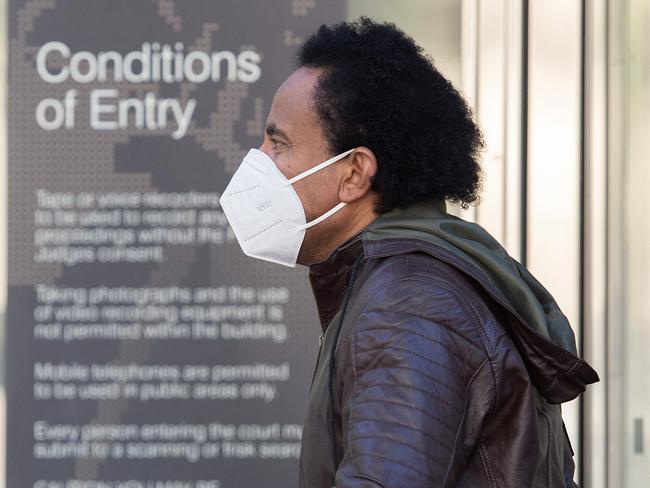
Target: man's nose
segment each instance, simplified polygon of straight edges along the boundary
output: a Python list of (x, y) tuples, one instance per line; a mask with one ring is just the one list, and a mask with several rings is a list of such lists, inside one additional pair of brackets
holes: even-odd
[(271, 143), (270, 141), (263, 141), (257, 149), (263, 152), (273, 160), (272, 156)]

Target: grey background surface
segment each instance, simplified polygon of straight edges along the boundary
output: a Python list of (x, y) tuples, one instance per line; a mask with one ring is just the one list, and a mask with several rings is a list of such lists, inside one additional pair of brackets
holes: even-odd
[[(164, 192), (221, 191), (247, 149), (260, 145), (264, 122), (277, 86), (292, 70), (291, 57), (298, 42), (321, 23), (341, 20), (345, 14), (345, 0), (193, 0), (189, 1), (143, 0), (14, 0), (9, 2), (9, 195), (7, 353), (7, 487), (32, 487), (37, 480), (95, 479), (99, 480), (150, 479), (220, 479), (223, 487), (296, 486), (297, 460), (203, 460), (193, 463), (182, 460), (155, 460), (147, 461), (75, 459), (46, 461), (33, 459), (33, 421), (41, 418), (53, 424), (189, 422), (194, 423), (301, 423), (320, 332), (304, 268), (289, 269), (245, 257), (235, 241), (226, 245), (166, 246), (164, 262), (137, 264), (85, 264), (35, 263), (33, 247), (35, 190), (42, 187), (54, 192), (160, 191)], [(36, 283), (84, 287), (99, 286), (215, 286), (233, 284), (253, 286), (288, 286), (292, 296), (285, 313), (290, 336), (285, 343), (196, 341), (88, 341), (72, 344), (34, 340), (33, 333)], [(124, 53), (139, 49), (144, 41), (183, 42), (187, 48), (209, 51), (253, 49), (262, 55), (260, 80), (254, 83), (230, 82), (132, 84), (111, 82), (102, 83), (101, 88), (117, 88), (123, 96), (139, 96), (153, 90), (159, 97), (196, 98), (198, 103), (187, 135), (178, 141), (171, 138), (170, 131), (135, 129), (100, 131), (91, 129), (87, 120), (89, 91), (101, 85), (70, 82), (53, 85), (42, 82), (35, 69), (37, 48), (50, 40), (64, 41), (74, 52), (112, 50)], [(258, 360), (272, 363), (291, 362), (291, 379), (280, 386), (279, 399), (267, 404), (259, 400), (234, 401), (190, 400), (141, 402), (136, 400), (79, 401), (35, 400), (32, 392), (35, 361), (92, 363), (205, 364), (249, 363)], [(62, 98), (71, 87), (79, 91), (76, 128), (46, 132), (37, 126), (33, 110), (42, 98)]]

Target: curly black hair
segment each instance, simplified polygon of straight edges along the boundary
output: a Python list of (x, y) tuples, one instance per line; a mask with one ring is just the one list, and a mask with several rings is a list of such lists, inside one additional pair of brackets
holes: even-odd
[(295, 59), (297, 66), (323, 69), (315, 86), (313, 103), (330, 151), (336, 154), (361, 145), (371, 148), (377, 158), (378, 168), (370, 186), (379, 196), (375, 211), (380, 214), (421, 201), (442, 197), (466, 208), (479, 197), (482, 175), (478, 161), (484, 144), (480, 130), (472, 119), (471, 109), (456, 89), (434, 66), (432, 60), (415, 41), (392, 23), (374, 21), (367, 17), (361, 17), (355, 21), (338, 23), (330, 26), (324, 24), (299, 47)]

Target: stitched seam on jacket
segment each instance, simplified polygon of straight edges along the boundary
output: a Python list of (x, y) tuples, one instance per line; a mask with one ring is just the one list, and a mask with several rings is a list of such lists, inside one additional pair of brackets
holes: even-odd
[[(351, 334), (350, 341), (351, 339), (352, 357), (353, 384), (353, 402), (356, 400), (358, 392), (358, 373), (356, 361), (356, 355), (355, 351), (356, 347), (356, 338), (355, 334)], [(350, 428), (350, 420), (352, 416), (350, 413), (348, 420), (348, 440), (349, 442)]]
[[(452, 328), (438, 322), (429, 317), (419, 315), (404, 311), (402, 312), (391, 312), (379, 309), (364, 310), (368, 303), (377, 295), (385, 290), (385, 288), (379, 288), (369, 295), (366, 298), (358, 308), (359, 312), (354, 316), (350, 318), (354, 319), (352, 330), (348, 335), (355, 336), (358, 330), (357, 325), (361, 316), (370, 312), (405, 314), (419, 317), (455, 333), (478, 349), (481, 349), (468, 338), (459, 333)], [(409, 276), (407, 277), (398, 279), (390, 282), (391, 285), (407, 281), (429, 282)], [(443, 343), (432, 338), (414, 331), (409, 331), (433, 342), (436, 342), (446, 347)], [(363, 286), (372, 276), (372, 270), (359, 287), (359, 291), (363, 290)], [(442, 287), (457, 297), (461, 296), (453, 289), (446, 286)], [(467, 359), (457, 352), (447, 348), (451, 352), (463, 361)], [(437, 283), (446, 284), (446, 282), (438, 278), (431, 278)], [(395, 330), (393, 329), (405, 330), (404, 328), (390, 327), (382, 327), (385, 329)], [(362, 332), (369, 330), (383, 328), (377, 327), (375, 328), (365, 328)], [(353, 356), (356, 356), (356, 350), (353, 348)], [(479, 320), (479, 330), (482, 330), (482, 328)], [(353, 365), (356, 363), (353, 357)], [(356, 388), (353, 388), (356, 396)]]
[[(478, 299), (476, 300), (479, 306), (482, 310), (487, 318), (485, 322), (495, 324), (496, 320), (493, 313), (488, 308), (482, 296), (476, 291), (462, 282), (458, 282), (458, 286), (462, 288), (469, 295), (477, 295)], [(504, 329), (498, 336), (494, 330), (495, 327), (489, 329), (493, 332), (488, 334), (488, 327), (483, 328), (483, 322), (479, 320), (479, 325), (484, 332), (486, 340), (491, 348), (494, 349), (497, 339), (506, 334)], [(460, 295), (460, 298), (466, 301), (468, 305), (472, 307), (478, 317), (478, 312), (476, 312), (476, 308), (472, 302), (467, 301), (464, 295)], [(491, 353), (495, 352), (492, 350)]]
[(384, 371), (392, 369), (400, 369), (409, 370), (419, 374), (428, 378), (437, 384), (441, 386), (451, 392), (455, 394), (462, 402), (463, 398), (462, 394), (439, 379), (433, 376), (427, 374), (423, 372), (418, 369), (406, 366), (396, 365), (394, 366), (377, 368)]
[(388, 460), (394, 463), (409, 469), (435, 482), (438, 481), (427, 474), (409, 465), (403, 463), (391, 457), (376, 454), (368, 453), (363, 454), (359, 454), (358, 457), (375, 457)]
[(407, 348), (398, 346), (389, 346), (387, 347), (378, 347), (366, 349), (359, 349), (360, 353), (365, 353), (372, 352), (378, 350), (386, 351), (387, 350), (392, 349), (405, 351), (417, 356), (428, 361), (437, 366), (447, 370), (451, 372), (456, 372), (456, 370), (446, 365), (424, 355)]
[(548, 434), (546, 458), (546, 487), (552, 488), (551, 483), (551, 476), (550, 457), (551, 449), (553, 438), (553, 431), (551, 421), (549, 416), (544, 411), (540, 409), (539, 411), (546, 421), (548, 425)]
[(363, 436), (354, 437), (350, 440), (372, 439), (387, 439), (393, 442), (403, 445), (412, 450), (422, 455), (435, 463), (439, 466), (444, 470), (447, 467), (441, 461), (437, 459), (432, 457), (425, 452), (418, 449), (413, 446), (402, 441), (389, 436), (375, 435), (367, 435)]
[(487, 450), (484, 444), (482, 439), (480, 439), (477, 444), (477, 446), (484, 469), (487, 480), (490, 488), (497, 488), (496, 478), (494, 474), (488, 454)]
[[(455, 281), (453, 286), (449, 281), (437, 276), (429, 276), (427, 280), (416, 277), (409, 277), (410, 279), (424, 283), (430, 284), (433, 282), (437, 283), (441, 288), (445, 289), (449, 292), (465, 305), (466, 308), (469, 307), (477, 320), (477, 325), (479, 329), (484, 347), (489, 356), (491, 356), (491, 345), (486, 332), (483, 327), (483, 324), (476, 309), (454, 286), (459, 287), (469, 294), (477, 294), (477, 292), (468, 288), (461, 280)], [(483, 307), (488, 317), (493, 316), (487, 308), (479, 296), (479, 302)], [(436, 267), (440, 270), (445, 270), (441, 267), (438, 259), (432, 265)], [(406, 253), (406, 264), (408, 270), (409, 264), (408, 253)], [(416, 251), (416, 254), (421, 254), (423, 251)]]
[[(408, 407), (413, 409), (419, 411), (428, 417), (431, 418), (445, 427), (449, 430), (452, 434), (456, 432), (454, 428), (450, 426), (445, 422), (438, 418), (432, 415), (427, 411), (415, 406), (408, 404), (409, 403), (398, 402), (391, 400), (382, 400), (382, 403), (393, 404)], [(356, 406), (362, 405), (368, 403), (375, 403), (378, 401), (373, 399), (374, 400), (367, 400), (359, 402), (354, 405)]]
[(450, 471), (456, 455), (457, 447), (460, 441), (460, 434), (466, 419), (470, 388), (474, 381), (478, 376), (480, 372), (488, 361), (487, 357), (475, 370), (467, 384), (465, 390), (465, 402), (462, 416), (455, 433), (455, 438), (452, 450), (452, 454), (445, 475), (442, 487), (446, 486), (450, 475)]
[[(443, 419), (436, 417), (431, 414), (432, 415), (427, 415), (432, 418), (433, 418), (448, 429), (452, 434), (456, 432), (455, 431), (454, 428), (448, 425)], [(360, 403), (360, 404), (367, 403), (375, 402), (379, 403), (384, 402), (389, 402), (389, 401), (382, 399), (371, 399)], [(458, 408), (454, 411), (458, 412)], [(412, 408), (416, 408), (418, 407), (414, 407)], [(418, 429), (413, 429), (416, 430)]]
[(443, 329), (453, 334), (458, 336), (478, 350), (483, 351), (480, 347), (473, 343), (470, 339), (459, 332), (449, 325), (440, 322), (431, 317), (424, 315), (405, 310), (395, 311), (379, 309), (372, 309), (361, 312), (360, 316), (365, 314), (376, 313), (396, 314), (397, 315), (403, 314), (404, 315), (420, 318), (437, 325)]
[[(465, 361), (467, 358), (454, 349), (449, 348), (447, 344), (439, 340), (421, 333), (417, 331), (404, 327), (396, 326), (373, 326), (369, 327), (366, 327), (358, 333), (363, 333), (372, 331), (377, 330), (391, 330), (389, 331), (402, 330), (414, 334), (441, 346), (462, 361)], [(430, 323), (436, 323), (430, 319), (427, 319)]]
[[(387, 488), (384, 484), (375, 478), (367, 475), (362, 475), (358, 474), (352, 476), (352, 479), (360, 479), (368, 481), (370, 481), (376, 484), (381, 488)], [(336, 486), (334, 486), (330, 488), (336, 488)]]
[[(475, 326), (477, 327), (483, 343), (484, 349), (489, 358), (492, 356), (493, 351), (488, 339), (486, 331), (484, 330), (483, 323), (478, 312), (472, 303), (470, 302), (452, 286), (446, 281), (438, 278), (432, 277), (431, 280), (436, 282), (440, 287), (445, 289), (454, 296), (463, 304), (466, 311), (473, 315), (476, 320)], [(413, 280), (428, 283), (428, 281), (416, 278), (412, 278)], [(458, 283), (458, 286), (469, 292), (463, 284)], [(466, 340), (470, 340), (467, 337)]]
[(458, 411), (459, 411), (457, 407), (449, 402), (443, 398), (435, 395), (428, 390), (418, 387), (411, 385), (396, 383), (383, 382), (381, 383), (374, 383), (370, 385), (365, 388), (366, 391), (372, 388), (379, 386), (390, 386), (403, 387), (420, 391), (432, 397), (435, 401), (443, 403), (448, 406)]
[(540, 391), (544, 394), (548, 392), (553, 389), (560, 379), (560, 377), (567, 376), (571, 375), (575, 369), (579, 367), (583, 361), (580, 359), (578, 359), (571, 368), (567, 371), (556, 374), (551, 384), (542, 390)]
[(397, 425), (408, 428), (415, 431), (420, 433), (432, 440), (445, 449), (449, 452), (452, 452), (448, 445), (444, 443), (437, 438), (427, 433), (426, 431), (417, 429), (414, 427), (408, 424), (380, 418), (371, 418), (356, 418), (357, 423), (366, 421), (371, 422), (375, 422), (388, 423)]
[[(376, 290), (368, 296), (359, 309), (360, 311), (355, 318), (355, 326), (352, 333), (356, 333), (356, 322), (358, 322), (358, 318), (367, 313), (375, 312), (384, 313), (402, 313), (419, 317), (436, 324), (454, 333), (462, 338), (478, 349), (480, 349), (471, 339), (461, 334), (453, 328), (438, 322), (427, 316), (419, 315), (406, 311), (393, 312), (385, 310), (379, 309), (364, 310), (367, 304), (380, 293), (385, 291), (385, 286)], [(457, 298), (460, 298), (463, 303), (466, 303), (460, 294), (452, 287), (450, 287), (448, 282), (438, 277), (431, 277), (431, 281), (423, 280), (412, 276), (409, 276), (390, 281), (384, 285), (394, 285), (401, 282), (416, 281), (420, 283), (433, 284), (432, 282), (438, 284)], [(369, 276), (365, 277), (364, 285), (369, 278), (372, 278), (372, 269)], [(481, 322), (479, 319), (479, 330), (482, 331)], [(472, 308), (472, 310), (477, 317), (477, 312)], [(361, 290), (364, 284), (358, 289)], [(407, 269), (408, 267), (408, 259), (407, 261)], [(462, 287), (464, 285), (458, 285)]]
[[(490, 367), (494, 384), (494, 400), (492, 407), (489, 411), (491, 413), (499, 403), (499, 385), (497, 385), (497, 379), (496, 368), (493, 359), (497, 340), (506, 335), (505, 330), (502, 330), (501, 334), (493, 336), (489, 352), (486, 346), (486, 352), (489, 359)], [(492, 329), (496, 329), (496, 319), (480, 296), (478, 302), (487, 317), (486, 324), (492, 324)], [(479, 331), (483, 333), (486, 342), (490, 341), (487, 331), (487, 325), (484, 329), (483, 324), (479, 319), (478, 323)], [(476, 318), (478, 318), (478, 313), (473, 305), (468, 302), (468, 305), (474, 310)], [(467, 289), (465, 285), (461, 283), (460, 286)]]
[[(490, 368), (494, 386), (494, 399), (493, 403), (488, 412), (488, 414), (496, 410), (497, 405), (499, 405), (500, 397), (500, 386), (497, 381), (496, 366), (493, 357), (489, 357)], [(500, 335), (497, 339), (501, 337)], [(491, 318), (487, 320), (491, 320)]]

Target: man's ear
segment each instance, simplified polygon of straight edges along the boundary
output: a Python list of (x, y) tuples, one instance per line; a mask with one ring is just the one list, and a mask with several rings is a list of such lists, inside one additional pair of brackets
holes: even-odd
[(350, 203), (355, 201), (365, 196), (371, 189), (372, 177), (377, 173), (377, 160), (372, 150), (364, 146), (359, 146), (348, 156), (343, 177), (341, 181), (339, 192), (339, 200), (343, 202)]

